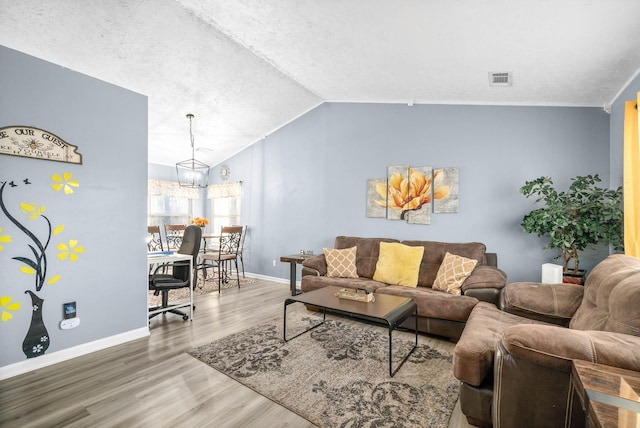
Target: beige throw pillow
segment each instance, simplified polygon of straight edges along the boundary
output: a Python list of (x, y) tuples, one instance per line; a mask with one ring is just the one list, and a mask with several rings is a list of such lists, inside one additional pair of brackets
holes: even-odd
[(358, 278), (356, 263), (356, 254), (357, 246), (345, 249), (334, 249), (324, 248), (324, 253), (327, 265), (327, 277)]
[(470, 259), (447, 252), (439, 268), (436, 278), (433, 283), (432, 288), (436, 290), (444, 291), (451, 294), (457, 295), (461, 295), (461, 286), (474, 269), (478, 261), (474, 259)]

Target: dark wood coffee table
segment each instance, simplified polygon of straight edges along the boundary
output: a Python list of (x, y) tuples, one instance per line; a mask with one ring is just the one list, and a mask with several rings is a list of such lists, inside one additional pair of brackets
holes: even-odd
[[(374, 302), (362, 302), (338, 298), (335, 294), (341, 288), (332, 286), (326, 287), (287, 298), (284, 303), (284, 318), (283, 335), (285, 341), (291, 340), (320, 326), (325, 323), (327, 312), (350, 317), (357, 320), (387, 324), (389, 333), (389, 373), (392, 378), (416, 348), (418, 343), (417, 322), (417, 305), (413, 299), (390, 295), (376, 295)], [(323, 312), (323, 318), (321, 322), (298, 334), (288, 339), (286, 327), (287, 319), (287, 307), (294, 303), (301, 303), (316, 307)], [(394, 371), (392, 367), (393, 332), (413, 314), (415, 321), (414, 331), (415, 335), (415, 344)]]

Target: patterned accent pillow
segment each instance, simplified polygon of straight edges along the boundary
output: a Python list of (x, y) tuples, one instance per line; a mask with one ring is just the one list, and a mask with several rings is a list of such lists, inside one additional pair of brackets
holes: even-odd
[(374, 274), (373, 279), (377, 281), (393, 285), (398, 285), (412, 287), (417, 287), (420, 266), (424, 252), (424, 246), (409, 246), (399, 243), (394, 243), (380, 242), (379, 256)]
[(344, 249), (334, 249), (324, 248), (324, 253), (327, 265), (327, 277), (358, 278), (356, 263), (356, 254), (357, 246)]
[(478, 261), (474, 259), (467, 258), (447, 252), (439, 268), (436, 278), (433, 283), (432, 289), (443, 291), (456, 295), (461, 295), (461, 286), (474, 269)]

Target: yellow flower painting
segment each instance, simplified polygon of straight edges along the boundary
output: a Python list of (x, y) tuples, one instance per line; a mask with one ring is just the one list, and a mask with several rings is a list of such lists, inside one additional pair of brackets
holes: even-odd
[[(371, 179), (368, 183), (368, 203), (367, 212), (369, 217), (385, 217), (389, 219), (399, 219), (406, 220), (410, 223), (423, 224), (430, 224), (431, 206), (433, 200), (434, 212), (457, 212), (457, 168), (441, 168), (433, 170), (429, 167), (390, 166), (388, 170), (387, 179)], [(386, 215), (382, 214), (381, 210), (386, 211)]]
[[(434, 190), (433, 213), (458, 213), (458, 168), (452, 167), (447, 167), (443, 168), (437, 169), (434, 172), (434, 178), (437, 172), (438, 182), (442, 184), (442, 186), (437, 185)], [(447, 194), (443, 195), (439, 193), (439, 189), (446, 186)]]

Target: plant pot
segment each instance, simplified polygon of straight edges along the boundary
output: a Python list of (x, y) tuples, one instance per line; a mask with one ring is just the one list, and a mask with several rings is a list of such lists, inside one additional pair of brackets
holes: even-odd
[(569, 284), (584, 285), (586, 277), (586, 270), (578, 270), (577, 274), (572, 271), (567, 271), (563, 272), (563, 283)]

